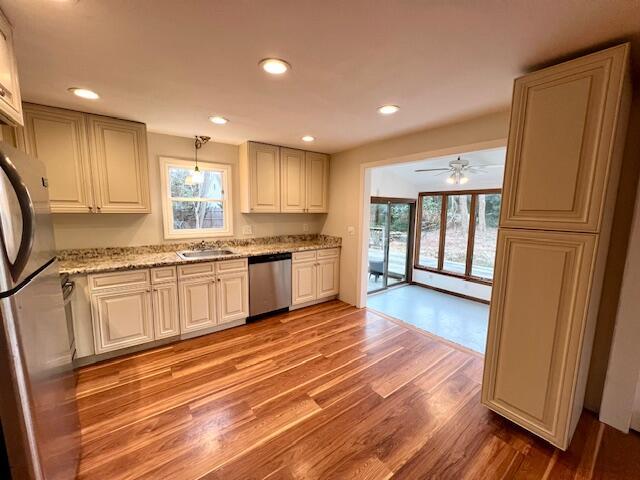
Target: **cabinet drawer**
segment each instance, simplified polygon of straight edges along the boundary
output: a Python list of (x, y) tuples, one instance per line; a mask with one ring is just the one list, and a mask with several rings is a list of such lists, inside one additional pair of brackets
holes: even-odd
[(216, 264), (216, 269), (217, 273), (222, 273), (239, 271), (243, 271), (248, 269), (248, 259), (244, 258), (240, 259), (218, 262)]
[(155, 268), (151, 269), (151, 283), (154, 284), (162, 283), (173, 282), (177, 281), (177, 277), (176, 268), (172, 266), (173, 267), (163, 267)]
[(178, 266), (178, 278), (191, 278), (205, 276), (215, 276), (215, 263), (211, 262), (205, 263), (199, 263), (187, 265), (182, 265)]
[(300, 252), (297, 252), (293, 253), (292, 258), (293, 263), (298, 262), (307, 261), (316, 259), (316, 251), (304, 251)]
[(90, 275), (89, 278), (89, 288), (93, 291), (98, 291), (111, 288), (126, 287), (141, 287), (148, 286), (150, 283), (149, 270), (144, 269), (142, 270), (138, 270)]
[(339, 256), (339, 248), (333, 248), (329, 249), (317, 250), (317, 257), (318, 259), (325, 258), (331, 258)]

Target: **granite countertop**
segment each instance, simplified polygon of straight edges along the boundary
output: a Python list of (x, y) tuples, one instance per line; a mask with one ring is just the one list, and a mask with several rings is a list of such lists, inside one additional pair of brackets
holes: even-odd
[[(341, 247), (341, 238), (322, 235), (299, 235), (290, 236), (267, 237), (245, 240), (198, 242), (181, 243), (114, 248), (65, 250), (58, 252), (59, 267), (60, 273), (69, 275), (99, 273), (166, 266), (207, 262), (249, 257), (268, 254), (285, 253)], [(212, 258), (200, 258), (184, 259), (177, 254), (180, 250), (223, 249), (232, 251), (233, 253)]]

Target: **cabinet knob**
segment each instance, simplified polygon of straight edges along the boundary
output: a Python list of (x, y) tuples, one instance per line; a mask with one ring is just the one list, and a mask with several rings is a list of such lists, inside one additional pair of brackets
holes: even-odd
[(5, 97), (6, 93), (6, 91), (4, 89), (0, 88), (0, 97)]
[(99, 206), (97, 207), (96, 207), (98, 211), (101, 211), (101, 207)]
[(92, 206), (88, 206), (88, 208), (89, 212), (93, 212), (93, 207)]

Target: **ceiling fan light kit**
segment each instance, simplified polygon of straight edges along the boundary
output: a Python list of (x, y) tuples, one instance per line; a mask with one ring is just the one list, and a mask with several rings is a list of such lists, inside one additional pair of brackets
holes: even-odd
[(469, 182), (469, 177), (464, 173), (467, 172), (477, 174), (487, 173), (483, 168), (502, 167), (502, 165), (470, 165), (469, 161), (458, 157), (457, 159), (449, 162), (449, 168), (416, 169), (415, 172), (441, 172), (435, 175), (440, 175), (448, 172), (450, 173), (445, 180), (447, 184), (463, 185)]

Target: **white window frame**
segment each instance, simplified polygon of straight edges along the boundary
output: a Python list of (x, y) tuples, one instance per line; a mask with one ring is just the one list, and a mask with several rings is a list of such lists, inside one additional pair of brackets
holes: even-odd
[(233, 211), (231, 182), (231, 165), (212, 163), (201, 161), (197, 162), (201, 171), (214, 171), (222, 173), (223, 205), (223, 215), (224, 229), (213, 228), (201, 229), (182, 229), (178, 230), (173, 228), (173, 216), (171, 191), (168, 182), (168, 170), (170, 166), (184, 168), (193, 169), (194, 165), (194, 161), (168, 157), (159, 157), (160, 168), (164, 237), (166, 239), (177, 239), (233, 236)]

